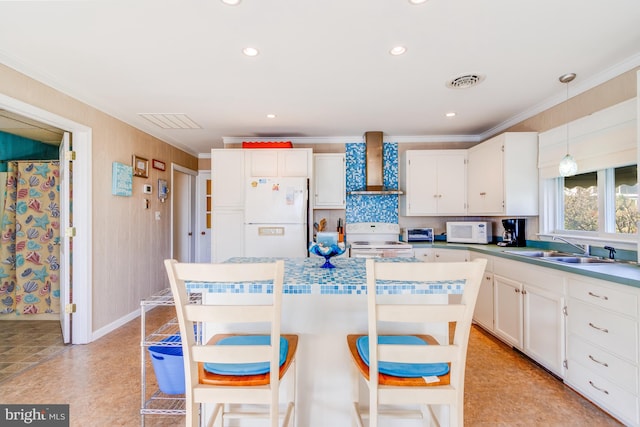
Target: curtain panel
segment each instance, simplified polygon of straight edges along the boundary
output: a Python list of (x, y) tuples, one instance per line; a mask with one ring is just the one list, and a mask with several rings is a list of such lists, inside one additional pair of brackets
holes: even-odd
[(59, 291), (59, 250), (60, 236), (59, 161), (13, 161), (8, 163), (8, 173), (6, 185), (4, 209), (1, 216), (0, 253), (0, 314), (30, 315), (44, 313), (59, 313), (60, 308)]

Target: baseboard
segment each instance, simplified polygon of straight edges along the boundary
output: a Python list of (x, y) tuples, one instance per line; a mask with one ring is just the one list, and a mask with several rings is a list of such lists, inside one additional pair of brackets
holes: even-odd
[(132, 312), (103, 327), (93, 332), (91, 338), (91, 342), (92, 342), (106, 335), (140, 316), (140, 311), (141, 310), (137, 309)]

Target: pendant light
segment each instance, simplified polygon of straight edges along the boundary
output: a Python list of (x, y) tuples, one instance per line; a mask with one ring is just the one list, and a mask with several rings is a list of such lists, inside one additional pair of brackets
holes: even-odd
[(559, 77), (560, 82), (566, 85), (565, 115), (566, 125), (566, 142), (567, 150), (565, 155), (560, 162), (559, 167), (559, 173), (561, 177), (567, 177), (575, 175), (577, 173), (578, 167), (576, 161), (569, 153), (569, 124), (567, 110), (568, 112), (568, 105), (569, 93), (568, 89), (569, 83), (575, 79), (576, 75), (575, 73), (568, 73)]

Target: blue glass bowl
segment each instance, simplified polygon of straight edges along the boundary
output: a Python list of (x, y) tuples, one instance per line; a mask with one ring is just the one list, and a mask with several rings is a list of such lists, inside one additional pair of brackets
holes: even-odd
[(328, 246), (320, 245), (313, 242), (309, 247), (309, 252), (315, 255), (322, 256), (325, 258), (325, 263), (320, 268), (335, 268), (335, 266), (329, 262), (331, 257), (343, 254), (347, 248), (341, 248), (336, 244)]

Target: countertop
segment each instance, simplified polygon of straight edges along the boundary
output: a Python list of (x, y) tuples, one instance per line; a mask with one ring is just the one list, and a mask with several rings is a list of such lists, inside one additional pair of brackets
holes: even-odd
[[(365, 258), (334, 258), (330, 261), (337, 267), (332, 269), (319, 267), (325, 262), (324, 257), (312, 256), (307, 258), (232, 258), (225, 262), (234, 263), (271, 262), (277, 259), (285, 259), (285, 270), (283, 294), (362, 295), (367, 294)], [(389, 282), (379, 283), (377, 287), (377, 294), (397, 295), (462, 294), (464, 281), (443, 281), (441, 282)], [(272, 284), (264, 283), (217, 283), (189, 282), (186, 287), (190, 291), (204, 291), (208, 293), (229, 294), (258, 294), (271, 293), (273, 288)], [(414, 258), (380, 258), (381, 262), (420, 262)]]
[(437, 242), (433, 244), (413, 244), (414, 248), (431, 248), (467, 250), (480, 253), (526, 263), (539, 266), (563, 271), (640, 288), (640, 266), (634, 263), (623, 262), (595, 264), (563, 264), (556, 262), (542, 260), (532, 257), (520, 256), (504, 252), (507, 251), (516, 251), (549, 250), (538, 246), (516, 247), (503, 247), (492, 244), (487, 245), (471, 244), (458, 244), (442, 242)]

